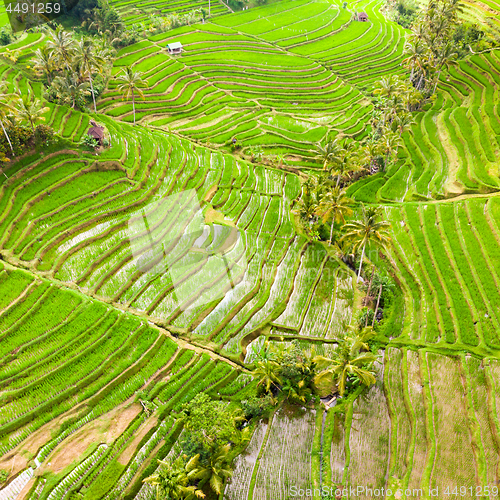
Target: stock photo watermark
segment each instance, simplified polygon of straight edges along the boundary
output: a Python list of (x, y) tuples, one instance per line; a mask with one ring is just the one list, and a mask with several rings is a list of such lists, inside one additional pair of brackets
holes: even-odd
[(291, 486), (288, 493), (290, 497), (299, 499), (304, 498), (310, 498), (317, 496), (330, 499), (353, 498), (359, 497), (380, 498), (395, 498), (395, 500), (417, 498), (484, 498), (497, 497), (500, 489), (496, 486), (463, 486), (431, 487), (427, 489), (419, 488), (393, 488), (395, 489), (381, 487), (376, 488), (358, 485), (346, 487), (326, 486), (319, 488), (304, 488), (295, 486)]

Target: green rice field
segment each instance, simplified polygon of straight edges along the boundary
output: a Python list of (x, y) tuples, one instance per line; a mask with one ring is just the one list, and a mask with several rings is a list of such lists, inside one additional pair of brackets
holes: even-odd
[[(49, 102), (46, 83), (33, 66), (34, 51), (48, 46), (48, 33), (33, 28), (0, 49), (0, 73), (5, 93), (33, 94), (47, 106), (40, 121), (54, 130), (59, 142), (43, 148), (33, 142), (23, 154), (1, 163), (0, 184), (0, 500), (142, 500), (195, 498), (160, 494), (145, 479), (162, 471), (157, 459), (171, 463), (186, 456), (186, 437), (192, 429), (184, 408), (204, 393), (233, 417), (242, 440), (230, 442), (227, 466), (232, 469), (218, 493), (199, 480), (209, 500), (373, 499), (497, 499), (500, 490), (500, 49), (493, 47), (458, 59), (438, 77), (435, 95), (412, 113), (413, 123), (398, 135), (400, 142), (389, 167), (350, 177), (344, 186), (352, 209), (344, 222), (351, 222), (375, 206), (387, 225), (387, 247), (371, 244), (347, 251), (328, 242), (329, 222), (320, 234), (311, 230), (320, 213), (302, 216), (311, 179), (324, 179), (317, 149), (331, 139), (363, 141), (374, 131), (374, 91), (381, 79), (395, 75), (408, 79), (404, 48), (411, 31), (391, 20), (383, 0), (287, 0), (241, 4), (212, 0), (208, 19), (147, 36), (117, 51), (96, 109)], [(365, 308), (374, 309), (374, 337), (360, 350), (376, 355), (371, 388), (351, 376), (345, 397), (336, 383), (294, 401), (283, 381), (270, 380), (268, 411), (248, 417), (245, 405), (265, 393), (260, 365), (296, 348), (305, 359), (340, 356), (344, 340), (373, 320)], [(147, 26), (152, 19), (208, 9), (208, 0), (110, 1), (125, 26)], [(494, 1), (465, 0), (459, 18), (500, 33), (500, 5)], [(133, 104), (120, 87), (124, 68), (140, 72), (145, 83)], [(106, 144), (94, 150), (82, 144), (93, 120), (103, 127)], [(369, 292), (374, 274), (384, 274), (390, 294), (377, 317), (383, 284)], [(171, 56), (167, 45), (180, 41), (183, 52)], [(0, 27), (9, 23), (2, 4)], [(368, 22), (357, 21), (359, 11), (368, 14)], [(0, 110), (2, 126), (9, 112)]]

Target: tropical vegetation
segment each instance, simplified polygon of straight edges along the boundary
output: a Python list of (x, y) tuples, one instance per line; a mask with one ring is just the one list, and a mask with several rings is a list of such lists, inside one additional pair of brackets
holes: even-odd
[(445, 497), (463, 494), (445, 489), (454, 483), (485, 498), (495, 498), (499, 457), (497, 396), (500, 373), (500, 252), (499, 107), (500, 71), (498, 2), (376, 0), (353, 3), (335, 0), (129, 2), (125, 0), (82, 0), (43, 26), (23, 14), (30, 28), (19, 32), (0, 26), (0, 488), (0, 498), (101, 500), (317, 498), (325, 490), (333, 500), (357, 485), (391, 492), (386, 498), (410, 499), (407, 492), (439, 490)]

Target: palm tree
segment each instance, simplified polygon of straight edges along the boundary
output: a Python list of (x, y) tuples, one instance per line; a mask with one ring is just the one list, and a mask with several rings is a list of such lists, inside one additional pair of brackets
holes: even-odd
[(348, 265), (353, 266), (355, 261), (355, 257), (353, 249), (353, 245), (352, 242), (345, 240), (341, 238), (341, 239), (335, 241), (334, 247), (337, 257)]
[(277, 353), (270, 349), (269, 344), (270, 343), (266, 342), (265, 349), (257, 354), (257, 359), (260, 361), (275, 361), (277, 358)]
[(385, 221), (380, 221), (381, 213), (381, 207), (373, 207), (367, 208), (362, 204), (362, 216), (361, 220), (355, 221), (344, 225), (345, 234), (342, 239), (352, 241), (355, 253), (361, 248), (361, 256), (359, 269), (357, 277), (359, 278), (361, 273), (364, 256), (367, 244), (371, 243), (384, 248), (390, 241), (388, 233), (389, 223)]
[(127, 99), (132, 98), (133, 110), (134, 122), (134, 126), (136, 122), (135, 103), (135, 92), (144, 100), (144, 95), (139, 87), (147, 85), (145, 81), (141, 78), (143, 73), (139, 72), (134, 72), (130, 67), (126, 67), (123, 71), (123, 74), (118, 76), (119, 81), (123, 82), (118, 88), (119, 91), (122, 92), (122, 99)]
[(408, 113), (404, 113), (406, 114), (399, 115), (393, 125), (399, 133), (399, 137), (401, 137), (404, 132), (412, 125), (416, 122), (415, 121), (412, 115)]
[(458, 55), (450, 41), (445, 47), (444, 46), (438, 56), (438, 62), (437, 67), (438, 69), (435, 78), (435, 83), (433, 93), (435, 93), (443, 67), (448, 69), (450, 65), (454, 63), (454, 61)]
[(266, 392), (270, 392), (271, 385), (277, 386), (277, 384), (281, 384), (281, 380), (277, 373), (279, 366), (275, 361), (269, 360), (266, 360), (257, 362), (257, 367), (252, 371), (252, 375), (260, 379), (258, 386), (264, 384)]
[(381, 150), (381, 141), (377, 140), (372, 137), (365, 141), (363, 145), (364, 147), (363, 149), (364, 161), (368, 163), (371, 168), (377, 166), (375, 160), (380, 154)]
[(330, 163), (332, 166), (329, 173), (335, 173), (337, 176), (336, 187), (338, 187), (343, 176), (348, 173), (353, 169), (353, 159), (355, 155), (355, 142), (349, 142), (345, 139), (342, 144), (334, 150), (330, 156)]
[(406, 67), (411, 69), (410, 82), (413, 82), (415, 73), (415, 70), (422, 72), (424, 71), (423, 60), (427, 49), (424, 43), (421, 40), (417, 39), (412, 43), (407, 42), (404, 49), (404, 52), (407, 56), (402, 62)]
[(400, 92), (402, 83), (398, 76), (392, 75), (388, 77), (382, 77), (382, 79), (376, 83), (374, 93), (390, 99), (395, 95)]
[(55, 31), (52, 30), (49, 32), (50, 38), (46, 45), (48, 49), (54, 53), (60, 63), (65, 66), (67, 70), (71, 72), (71, 67), (70, 62), (75, 50), (75, 42), (71, 34), (63, 30), (62, 26), (58, 26)]
[(326, 169), (328, 165), (334, 162), (341, 148), (338, 143), (338, 137), (337, 139), (327, 141), (326, 146), (322, 146), (319, 142), (316, 146), (317, 153), (316, 158), (322, 161), (323, 165), (323, 169), (327, 170)]
[(86, 40), (82, 39), (76, 46), (74, 58), (74, 62), (79, 66), (80, 72), (83, 77), (87, 75), (89, 79), (94, 108), (94, 112), (97, 113), (95, 95), (92, 77), (92, 73), (94, 70), (101, 71), (106, 61), (100, 54), (99, 52), (96, 52), (96, 48), (91, 40)]
[(229, 466), (229, 454), (231, 447), (230, 443), (223, 446), (216, 446), (212, 448), (210, 455), (206, 462), (199, 466), (196, 477), (204, 481), (208, 482), (212, 491), (219, 495), (222, 493), (225, 479), (229, 478), (233, 474)]
[(349, 198), (348, 198), (345, 191), (336, 188), (324, 195), (318, 207), (317, 211), (321, 216), (324, 223), (329, 219), (331, 219), (331, 226), (329, 243), (332, 243), (334, 223), (345, 222), (345, 217), (351, 214), (353, 210), (348, 206), (353, 201)]
[(392, 124), (395, 119), (402, 113), (405, 112), (406, 108), (405, 98), (403, 94), (403, 86), (399, 94), (395, 94), (391, 99), (387, 100), (386, 105), (385, 113), (389, 118), (389, 123)]
[(185, 465), (181, 456), (173, 462), (157, 460), (162, 467), (155, 473), (142, 481), (153, 486), (156, 490), (156, 499), (164, 498), (171, 500), (178, 500), (195, 497), (202, 498), (205, 496), (202, 491), (193, 486), (188, 485), (190, 481), (196, 478), (199, 471), (199, 454), (189, 460)]
[(314, 361), (320, 366), (327, 366), (315, 376), (315, 383), (317, 384), (326, 379), (332, 381), (338, 388), (341, 397), (344, 395), (348, 379), (352, 376), (357, 377), (364, 385), (369, 386), (376, 382), (372, 365), (377, 360), (377, 356), (369, 352), (360, 353), (360, 349), (368, 349), (367, 340), (374, 334), (371, 328), (355, 336), (346, 336), (339, 344), (336, 354), (333, 358), (328, 358), (321, 356), (315, 356)]
[(319, 197), (317, 191), (317, 186), (307, 186), (307, 184), (304, 184), (302, 197), (300, 199), (297, 203), (297, 208), (293, 211), (310, 224), (313, 220), (316, 215), (318, 207), (319, 201)]
[(89, 94), (88, 88), (90, 84), (86, 82), (80, 83), (76, 75), (68, 73), (66, 77), (58, 76), (54, 79), (52, 87), (56, 92), (58, 97), (62, 102), (70, 104), (74, 109), (78, 101)]
[(382, 147), (385, 153), (385, 168), (387, 168), (390, 158), (393, 152), (397, 155), (399, 144), (399, 138), (396, 134), (391, 131), (389, 131), (384, 135), (382, 143)]
[(34, 68), (40, 71), (47, 76), (47, 80), (49, 84), (51, 83), (53, 74), (56, 69), (55, 60), (54, 54), (52, 50), (45, 45), (35, 51), (35, 56), (32, 62)]
[(19, 95), (18, 106), (16, 109), (20, 119), (28, 122), (32, 129), (33, 133), (35, 132), (35, 128), (38, 123), (45, 120), (44, 114), (48, 112), (51, 108), (44, 106), (41, 100), (33, 97), (30, 91), (29, 91), (23, 95)]
[(8, 93), (6, 84), (2, 82), (0, 85), (0, 124), (2, 128), (4, 134), (8, 142), (13, 156), (16, 155), (15, 154), (11, 140), (4, 125), (4, 120), (6, 116), (10, 114), (15, 112), (15, 107), (11, 105), (13, 100), (17, 99), (17, 96), (14, 94)]

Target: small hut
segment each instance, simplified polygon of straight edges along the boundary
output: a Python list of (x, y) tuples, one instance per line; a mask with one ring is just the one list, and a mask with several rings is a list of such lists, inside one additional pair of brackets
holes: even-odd
[(363, 22), (368, 22), (368, 15), (364, 12), (360, 12), (357, 17), (358, 21)]
[(93, 121), (90, 122), (92, 126), (88, 131), (87, 135), (97, 140), (98, 145), (101, 146), (103, 145), (104, 135), (104, 128), (98, 125)]
[(179, 42), (174, 42), (167, 45), (167, 47), (168, 53), (172, 55), (179, 54), (182, 52), (183, 48), (182, 44)]

